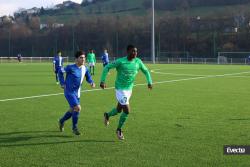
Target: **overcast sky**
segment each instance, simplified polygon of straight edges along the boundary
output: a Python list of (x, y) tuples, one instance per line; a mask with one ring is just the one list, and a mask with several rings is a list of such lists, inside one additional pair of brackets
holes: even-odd
[[(37, 7), (40, 8), (41, 6), (46, 7), (55, 5), (67, 0), (0, 0), (0, 16), (7, 15), (11, 15), (20, 8), (22, 8), (29, 9), (33, 7)], [(70, 1), (80, 3), (83, 1), (81, 0), (72, 0)]]

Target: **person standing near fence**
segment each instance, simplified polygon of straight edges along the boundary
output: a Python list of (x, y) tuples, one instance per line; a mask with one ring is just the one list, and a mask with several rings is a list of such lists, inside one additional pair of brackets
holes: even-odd
[(56, 79), (56, 83), (59, 84), (58, 78), (58, 74), (59, 70), (63, 67), (63, 59), (61, 55), (62, 55), (61, 51), (58, 51), (56, 55), (54, 56), (53, 63), (53, 70), (55, 74)]
[(18, 53), (17, 57), (19, 64), (22, 60), (22, 56), (21, 53)]
[(94, 75), (95, 71), (95, 65), (96, 61), (95, 54), (93, 49), (90, 49), (88, 54), (87, 55), (87, 60), (89, 67), (91, 75)]
[(106, 67), (104, 66), (108, 65), (109, 61), (109, 57), (107, 49), (104, 49), (104, 50), (101, 57), (103, 63), (103, 67)]

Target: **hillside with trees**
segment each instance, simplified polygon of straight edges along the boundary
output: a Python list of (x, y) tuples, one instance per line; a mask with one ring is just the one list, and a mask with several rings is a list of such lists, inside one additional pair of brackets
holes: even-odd
[[(130, 43), (137, 45), (142, 56), (150, 57), (151, 39), (151, 8), (150, 0), (129, 0), (125, 1), (121, 0), (96, 0), (94, 1), (85, 1), (81, 4), (71, 3), (71, 1), (67, 1), (50, 9), (42, 8), (34, 8), (27, 10), (24, 9), (17, 12), (14, 17), (3, 16), (0, 20), (0, 56), (14, 56), (20, 52), (25, 56), (52, 56), (59, 49), (63, 51), (64, 56), (72, 56), (77, 49), (82, 49), (86, 50), (92, 48), (99, 54), (104, 46), (109, 48), (111, 56), (119, 57), (125, 55), (125, 46)], [(157, 0), (155, 4), (156, 10), (156, 48), (157, 56), (161, 56), (159, 52), (188, 52), (193, 57), (216, 57), (218, 51), (250, 51), (250, 43), (248, 39), (250, 36), (250, 0), (225, 0), (217, 1), (213, 0), (209, 1), (201, 0)], [(184, 55), (171, 55), (164, 55), (171, 57), (175, 56), (180, 57)]]

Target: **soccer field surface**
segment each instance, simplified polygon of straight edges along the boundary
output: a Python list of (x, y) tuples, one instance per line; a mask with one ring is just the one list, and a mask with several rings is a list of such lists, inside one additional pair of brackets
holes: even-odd
[(52, 64), (21, 64), (0, 64), (0, 160), (0, 167), (28, 166), (65, 167), (87, 166), (98, 167), (135, 166), (150, 167), (154, 166), (171, 167), (221, 167), (236, 166), (247, 167), (250, 163), (249, 155), (223, 155), (223, 145), (250, 145), (250, 66), (226, 65), (189, 65), (165, 64), (147, 65), (150, 70), (154, 84), (152, 91), (148, 90), (145, 77), (140, 72), (136, 79), (132, 97), (130, 100), (131, 112), (123, 128), (125, 137), (125, 141), (119, 141), (115, 134), (119, 116), (111, 118), (109, 127), (105, 127), (103, 123), (103, 113), (111, 110), (116, 104), (114, 88), (115, 70), (108, 75), (107, 82), (108, 90), (99, 90), (100, 75), (102, 67), (99, 63), (96, 68), (96, 74), (93, 78), (97, 87), (93, 90), (84, 80), (81, 97), (81, 103), (82, 109), (78, 126), (83, 135), (74, 137), (71, 130), (71, 119), (65, 125), (65, 132), (58, 132), (58, 119), (68, 110), (68, 105), (64, 97), (62, 89), (55, 82), (55, 78), (52, 69)]

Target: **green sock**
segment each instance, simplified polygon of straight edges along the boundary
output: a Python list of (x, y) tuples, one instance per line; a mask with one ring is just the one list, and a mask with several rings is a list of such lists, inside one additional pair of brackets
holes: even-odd
[(121, 114), (118, 126), (118, 129), (121, 129), (123, 125), (128, 117), (128, 114), (127, 114), (123, 112), (121, 113), (123, 114)]
[(118, 112), (116, 108), (113, 108), (108, 114), (109, 118), (110, 116), (114, 116), (118, 114)]

